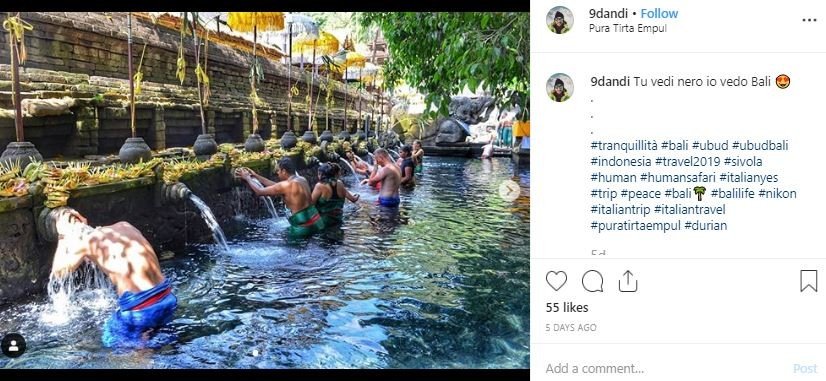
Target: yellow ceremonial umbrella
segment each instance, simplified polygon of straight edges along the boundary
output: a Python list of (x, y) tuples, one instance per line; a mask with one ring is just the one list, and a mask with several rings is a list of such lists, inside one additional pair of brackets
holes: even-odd
[(364, 67), (367, 60), (366, 56), (362, 54), (357, 52), (344, 50), (340, 52), (333, 57), (334, 62), (345, 70), (349, 67)]
[(228, 17), (228, 25), (232, 30), (245, 33), (252, 32), (254, 37), (253, 54), (253, 58), (250, 83), (252, 91), (250, 95), (253, 109), (252, 107), (253, 130), (250, 138), (257, 139), (258, 121), (257, 116), (256, 105), (258, 98), (255, 86), (256, 81), (264, 76), (257, 61), (256, 51), (257, 45), (257, 33), (259, 29), (263, 31), (276, 31), (284, 29), (284, 14), (281, 12), (229, 12)]
[(230, 27), (234, 31), (245, 33), (251, 32), (256, 33), (259, 29), (262, 31), (276, 31), (284, 29), (284, 16), (283, 12), (229, 12), (227, 22)]
[(372, 82), (375, 77), (379, 71), (379, 67), (377, 65), (367, 62), (357, 69), (359, 70), (352, 70), (348, 69), (348, 78), (353, 78), (358, 80), (364, 83)]
[(321, 31), (317, 37), (307, 34), (295, 41), (292, 48), (296, 49), (303, 55), (305, 49), (312, 49), (313, 74), (309, 88), (308, 105), (308, 126), (312, 126), (312, 92), (317, 66), (315, 66), (316, 56), (316, 52), (326, 56), (339, 50), (339, 41), (335, 36), (327, 32)]
[(313, 38), (310, 36), (297, 39), (294, 43), (292, 48), (297, 49), (302, 53), (306, 50), (314, 49), (316, 53), (323, 55), (331, 55), (339, 50), (340, 43), (336, 37), (330, 33), (321, 31), (318, 38)]
[[(303, 57), (304, 52), (312, 50), (312, 63), (314, 66), (317, 64), (316, 59), (317, 54), (326, 55), (331, 55), (339, 50), (340, 43), (336, 37), (330, 33), (322, 31), (316, 36), (309, 34), (305, 34), (301, 36), (293, 43), (292, 48), (297, 49)], [(318, 74), (316, 70), (314, 74)]]

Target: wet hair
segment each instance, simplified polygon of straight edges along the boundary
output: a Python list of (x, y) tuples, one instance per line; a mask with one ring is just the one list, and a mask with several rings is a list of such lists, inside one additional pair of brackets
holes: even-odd
[(404, 145), (401, 149), (402, 152), (406, 153), (408, 157), (412, 155), (412, 146), (408, 145)]
[(334, 175), (336, 178), (340, 176), (341, 172), (341, 166), (340, 166), (336, 163), (330, 163), (330, 164), (332, 167)]
[(389, 155), (388, 152), (384, 149), (382, 148), (378, 148), (373, 152), (374, 156), (378, 157), (379, 156), (388, 157), (389, 159)]
[(337, 172), (333, 166), (335, 164), (324, 163), (319, 166), (318, 171), (320, 177), (320, 181), (327, 183), (331, 182), (336, 180), (336, 172)]
[(67, 218), (70, 222), (73, 220), (78, 220), (76, 216), (71, 214), (72, 209), (68, 207), (62, 206), (64, 207), (60, 207), (53, 209), (50, 213), (55, 220), (62, 218)]
[(65, 207), (56, 208), (52, 213), (56, 219), (66, 218), (72, 224), (70, 229), (73, 233), (68, 234), (80, 240), (84, 240), (88, 238), (88, 236), (98, 230), (83, 222), (75, 216), (70, 213), (71, 208)]
[(279, 169), (284, 169), (287, 173), (291, 174), (295, 174), (296, 172), (296, 168), (292, 160), (288, 157), (284, 157), (278, 161), (278, 165)]
[(79, 224), (90, 229), (94, 232), (94, 229), (85, 224), (75, 215), (71, 213), (73, 212), (77, 213), (77, 211), (69, 207), (64, 206), (53, 209), (50, 213), (53, 222), (55, 222), (60, 219), (66, 219), (69, 223), (74, 224)]

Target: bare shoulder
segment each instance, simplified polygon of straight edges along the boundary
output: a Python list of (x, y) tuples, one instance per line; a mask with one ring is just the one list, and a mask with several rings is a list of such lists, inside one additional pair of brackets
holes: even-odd
[(111, 227), (120, 229), (137, 230), (137, 228), (133, 225), (126, 221), (121, 221), (109, 226)]
[(142, 237), (142, 234), (139, 229), (130, 223), (125, 221), (121, 221), (114, 224), (105, 227), (120, 234), (124, 234), (133, 238)]

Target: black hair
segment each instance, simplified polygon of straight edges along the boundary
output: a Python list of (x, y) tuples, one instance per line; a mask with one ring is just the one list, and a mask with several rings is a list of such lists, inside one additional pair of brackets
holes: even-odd
[(340, 175), (341, 171), (341, 167), (336, 163), (330, 163), (331, 167), (332, 165), (333, 172), (335, 177), (337, 177)]
[(401, 150), (406, 153), (407, 153), (408, 156), (411, 156), (412, 154), (412, 146), (408, 145), (404, 145)]
[(336, 177), (336, 172), (332, 164), (328, 163), (324, 163), (319, 166), (318, 171), (320, 177), (320, 181), (327, 183), (335, 181)]
[(278, 165), (279, 169), (283, 169), (284, 170), (291, 175), (296, 173), (296, 168), (292, 160), (288, 157), (284, 157), (278, 161)]

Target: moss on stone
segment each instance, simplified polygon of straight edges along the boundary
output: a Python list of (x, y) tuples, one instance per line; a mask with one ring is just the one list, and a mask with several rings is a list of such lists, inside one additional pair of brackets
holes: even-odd
[(13, 211), (14, 210), (25, 208), (30, 208), (32, 205), (32, 197), (28, 195), (22, 197), (0, 198), (0, 213)]
[(112, 183), (86, 187), (76, 189), (71, 192), (71, 198), (82, 198), (95, 196), (97, 195), (114, 193), (130, 189), (154, 185), (156, 181), (154, 176), (146, 177)]

